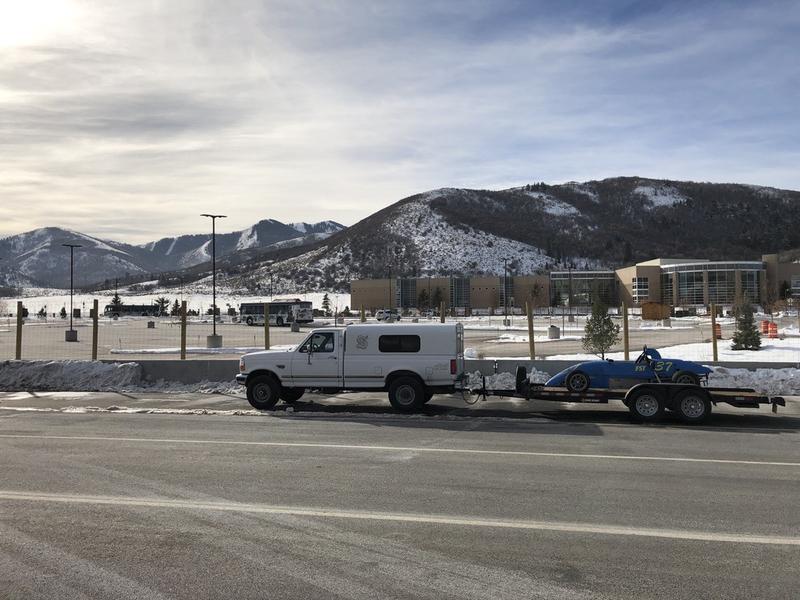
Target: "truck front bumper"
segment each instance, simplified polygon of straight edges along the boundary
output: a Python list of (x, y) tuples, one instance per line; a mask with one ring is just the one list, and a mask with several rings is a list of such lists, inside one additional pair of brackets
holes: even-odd
[(235, 376), (235, 381), (241, 385), (246, 385), (247, 378), (247, 374), (241, 373)]

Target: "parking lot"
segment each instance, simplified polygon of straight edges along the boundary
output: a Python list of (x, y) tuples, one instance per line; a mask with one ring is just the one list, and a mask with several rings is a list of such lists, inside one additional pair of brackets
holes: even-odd
[(633, 425), (622, 406), (569, 405), (503, 400), (464, 407), (458, 397), (436, 396), (423, 415), (403, 416), (390, 412), (383, 394), (360, 394), (330, 398), (311, 395), (274, 413), (253, 415), (241, 395), (181, 394), (33, 393), (0, 393), (0, 452), (4, 462), (0, 491), (0, 588), (8, 597), (223, 598), (725, 598), (788, 597), (800, 583), (796, 566), (800, 553), (798, 498), (800, 406), (794, 402), (780, 412), (720, 409), (708, 426), (688, 427), (670, 419), (657, 426)]

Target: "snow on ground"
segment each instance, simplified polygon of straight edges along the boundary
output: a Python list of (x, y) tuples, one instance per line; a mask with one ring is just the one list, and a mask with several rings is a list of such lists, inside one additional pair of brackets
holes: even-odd
[(645, 196), (650, 202), (653, 207), (671, 206), (688, 200), (678, 190), (668, 185), (662, 185), (657, 187), (648, 185), (635, 187), (634, 192), (635, 193)]
[[(719, 340), (718, 345), (718, 356), (720, 362), (756, 362), (773, 363), (777, 362), (792, 363), (800, 363), (800, 343), (797, 339), (789, 338), (783, 340), (763, 338), (761, 350), (757, 351), (735, 351), (730, 349), (731, 340)], [(711, 342), (686, 344), (657, 348), (662, 356), (695, 361), (710, 361), (712, 357), (712, 347)], [(548, 360), (598, 360), (596, 355), (579, 353), (548, 356)], [(624, 359), (624, 352), (606, 353), (606, 357), (618, 360)]]
[(788, 396), (800, 395), (800, 369), (796, 368), (772, 369), (759, 369), (752, 371), (744, 369), (731, 369), (723, 367), (714, 367), (714, 372), (709, 377), (709, 385), (715, 387), (751, 388), (762, 394), (773, 396), (775, 395)]
[(103, 391), (114, 390), (141, 385), (142, 381), (141, 366), (136, 363), (103, 363), (94, 361), (7, 361), (0, 363), (0, 391), (13, 391), (30, 389), (43, 390), (76, 391)]
[[(243, 354), (264, 351), (263, 346), (256, 346), (252, 347), (226, 347), (216, 348), (194, 347), (186, 347), (186, 354), (208, 355), (219, 354)], [(112, 354), (132, 354), (134, 355), (145, 354), (163, 355), (172, 354), (180, 355), (180, 347), (169, 347), (167, 348), (131, 349), (117, 349), (113, 348), (108, 351)], [(274, 351), (279, 351), (290, 350), (296, 346), (293, 345), (276, 345), (269, 348)]]
[[(530, 337), (526, 335), (502, 334), (497, 340), (489, 340), (493, 343), (528, 343)], [(547, 336), (534, 336), (534, 341), (537, 343), (557, 342), (563, 340), (578, 340), (582, 339), (582, 336), (563, 336), (558, 339), (551, 339)]]
[(525, 195), (541, 201), (541, 208), (548, 214), (556, 216), (573, 216), (581, 213), (576, 208), (570, 204), (547, 194), (542, 192), (527, 191)]

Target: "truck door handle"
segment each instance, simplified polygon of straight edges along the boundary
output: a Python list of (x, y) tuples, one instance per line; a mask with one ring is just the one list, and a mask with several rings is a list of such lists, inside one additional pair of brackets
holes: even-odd
[(328, 357), (328, 360), (337, 360), (337, 357), (335, 356), (332, 356)]

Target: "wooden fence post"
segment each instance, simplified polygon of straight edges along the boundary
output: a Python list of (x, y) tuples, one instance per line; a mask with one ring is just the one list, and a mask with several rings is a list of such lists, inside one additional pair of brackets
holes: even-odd
[(718, 351), (716, 331), (716, 305), (712, 303), (711, 306), (711, 319), (712, 341), (712, 359), (714, 362), (718, 361)]
[(630, 360), (629, 331), (628, 312), (627, 304), (624, 301), (622, 305), (623, 315), (623, 337), (624, 359), (626, 361)]
[(360, 308), (360, 322), (362, 322), (362, 323), (366, 322), (366, 315), (364, 305), (362, 304)]
[(529, 346), (529, 352), (531, 360), (535, 360), (535, 345), (534, 330), (533, 315), (532, 308), (530, 302), (526, 302), (526, 313), (528, 326)]
[(22, 301), (17, 301), (17, 318), (16, 341), (16, 345), (15, 356), (16, 360), (21, 360), (22, 350), (22, 337), (23, 315), (23, 305)]
[(270, 350), (270, 335), (269, 312), (269, 303), (264, 303), (264, 346), (265, 350)]
[(440, 307), (440, 321), (441, 323), (445, 323), (445, 302), (441, 300)]
[(99, 303), (97, 299), (93, 299), (92, 320), (92, 324), (93, 328), (92, 333), (92, 360), (95, 361), (97, 360), (98, 350), (98, 318)]
[(181, 319), (180, 360), (186, 360), (186, 349), (187, 327), (187, 303), (184, 299), (181, 304)]

